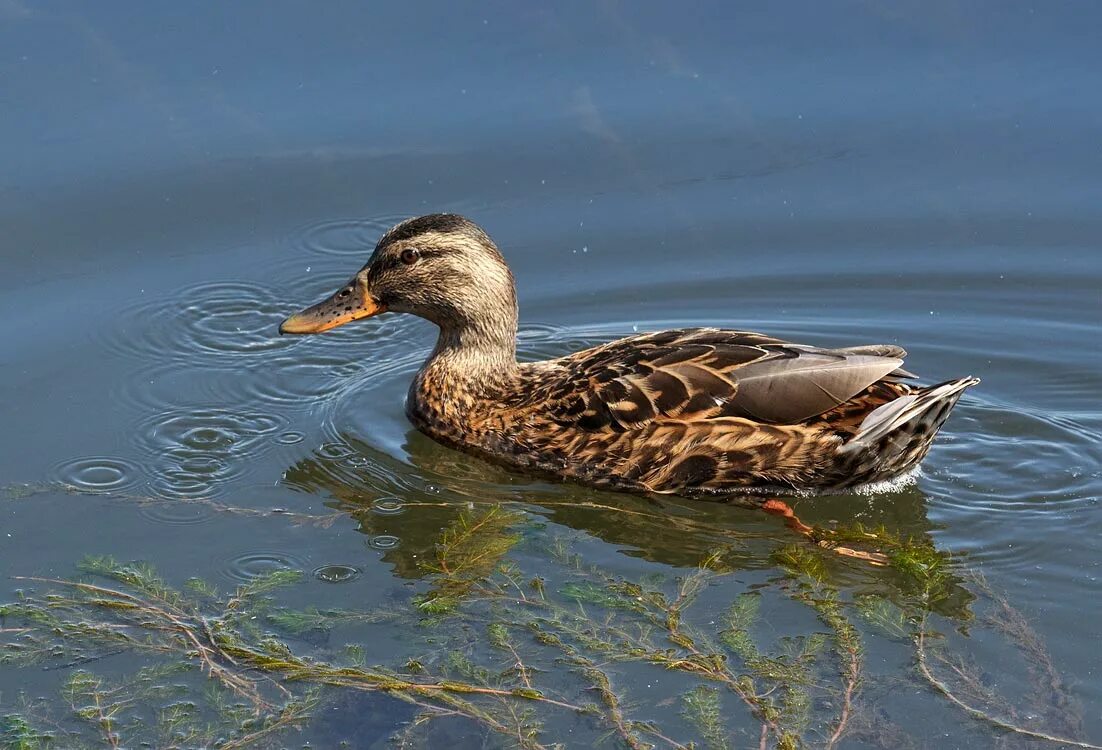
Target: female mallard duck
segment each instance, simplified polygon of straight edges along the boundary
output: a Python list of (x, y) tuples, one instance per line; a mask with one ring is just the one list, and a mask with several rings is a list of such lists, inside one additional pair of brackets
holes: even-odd
[(439, 341), (410, 388), (405, 411), (416, 427), (439, 442), (510, 466), (548, 473), (599, 488), (702, 497), (735, 497), (749, 492), (841, 489), (891, 479), (915, 467), (964, 390), (979, 380), (969, 377), (920, 388), (902, 381), (911, 375), (901, 368), (904, 350), (888, 344), (829, 349), (794, 344), (757, 333), (706, 328), (670, 330), (633, 336), (549, 361), (518, 363), (515, 356), (518, 313), (513, 276), (493, 241), (480, 227), (458, 215), (436, 214), (404, 221), (384, 234), (367, 264), (338, 292), (282, 322), (280, 333), (317, 333), (386, 311), (412, 313), (437, 324)]

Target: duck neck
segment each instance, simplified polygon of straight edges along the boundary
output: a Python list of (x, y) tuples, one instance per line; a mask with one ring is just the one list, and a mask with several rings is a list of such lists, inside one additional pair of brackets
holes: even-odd
[(441, 325), (437, 343), (424, 368), (440, 368), (459, 373), (464, 373), (470, 377), (483, 381), (494, 381), (514, 373), (517, 367), (516, 352), (517, 321), (515, 315), (510, 320), (499, 325), (489, 325), (469, 323)]
[(515, 357), (515, 317), (511, 325), (492, 330), (476, 329), (469, 327), (442, 325), (436, 347), (411, 384), (406, 404), (407, 415), (419, 429), (444, 442), (469, 443), (480, 430), (497, 406), (508, 398), (516, 381), (518, 367)]
[(494, 397), (515, 378), (518, 367), (516, 359), (517, 315), (515, 305), (509, 307), (506, 315), (485, 316), (465, 319), (450, 318), (439, 322), (439, 335), (435, 348), (422, 368), (417, 379), (419, 390), (429, 389), (436, 392), (438, 398), (450, 399), (461, 394), (468, 395), (473, 399)]

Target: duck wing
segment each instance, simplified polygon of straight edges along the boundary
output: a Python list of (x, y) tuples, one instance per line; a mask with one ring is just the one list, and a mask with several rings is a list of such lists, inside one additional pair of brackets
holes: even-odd
[(559, 360), (567, 376), (546, 397), (554, 420), (588, 430), (630, 430), (661, 418), (692, 422), (728, 417), (740, 417), (768, 424), (796, 424), (835, 408), (885, 376), (903, 377), (901, 349), (887, 345), (834, 350), (794, 344), (753, 332), (712, 329), (679, 329), (618, 340)]

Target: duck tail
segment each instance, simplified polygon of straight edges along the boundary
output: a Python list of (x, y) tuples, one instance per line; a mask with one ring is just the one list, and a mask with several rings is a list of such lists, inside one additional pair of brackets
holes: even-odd
[(841, 467), (848, 485), (863, 484), (887, 480), (911, 470), (925, 457), (934, 437), (966, 389), (981, 382), (977, 377), (965, 377), (916, 390), (882, 405), (868, 414), (858, 428), (857, 432), (837, 449)]

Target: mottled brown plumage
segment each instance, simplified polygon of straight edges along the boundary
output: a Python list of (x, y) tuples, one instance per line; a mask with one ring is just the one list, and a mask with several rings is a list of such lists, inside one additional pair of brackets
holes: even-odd
[(915, 467), (963, 391), (979, 381), (968, 377), (926, 388), (903, 382), (912, 376), (901, 367), (905, 351), (890, 344), (828, 349), (790, 343), (757, 333), (706, 328), (670, 330), (633, 336), (553, 360), (531, 363), (516, 362), (517, 307), (512, 275), (493, 242), (480, 228), (460, 216), (438, 214), (407, 220), (384, 234), (366, 266), (335, 295), (283, 322), (282, 333), (314, 333), (386, 311), (410, 312), (436, 323), (441, 330), (437, 345), (410, 388), (405, 411), (416, 427), (441, 443), (508, 465), (571, 479), (591, 486), (637, 492), (738, 498), (754, 492), (840, 489), (891, 479)]

